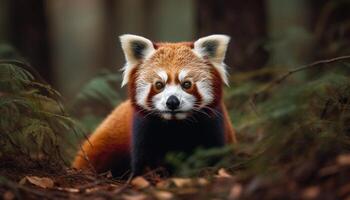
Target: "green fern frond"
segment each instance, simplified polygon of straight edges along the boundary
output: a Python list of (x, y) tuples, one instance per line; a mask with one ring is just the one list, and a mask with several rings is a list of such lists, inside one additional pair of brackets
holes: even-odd
[[(27, 69), (34, 70), (24, 63), (15, 61), (0, 61), (0, 111), (1, 115), (0, 120), (0, 138), (3, 145), (0, 149), (3, 153), (8, 153), (25, 152), (28, 156), (39, 155), (44, 155), (53, 159), (61, 158), (62, 149), (68, 148), (63, 144), (57, 141), (67, 141), (71, 136), (72, 129), (80, 131), (75, 121), (68, 116), (62, 108), (60, 101), (60, 94), (49, 85), (43, 82), (39, 82)], [(61, 146), (61, 150), (56, 148)], [(37, 72), (34, 73), (38, 76)]]

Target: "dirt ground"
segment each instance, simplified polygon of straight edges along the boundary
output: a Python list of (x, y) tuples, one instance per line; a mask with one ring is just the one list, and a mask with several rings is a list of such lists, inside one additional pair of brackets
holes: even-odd
[(0, 193), (2, 198), (6, 200), (17, 199), (110, 199), (136, 200), (157, 199), (161, 200), (174, 199), (292, 199), (350, 199), (350, 155), (344, 154), (321, 166), (313, 162), (306, 161), (297, 169), (291, 170), (287, 169), (285, 174), (276, 177), (272, 174), (267, 175), (261, 174), (254, 176), (241, 176), (240, 172), (233, 172), (222, 168), (212, 173), (208, 173), (200, 177), (191, 178), (169, 177), (160, 177), (157, 172), (151, 172), (142, 177), (137, 177), (131, 180), (118, 180), (113, 178), (110, 173), (98, 174), (79, 171), (64, 167), (57, 163), (42, 161), (34, 161), (23, 158), (2, 158), (0, 164)]

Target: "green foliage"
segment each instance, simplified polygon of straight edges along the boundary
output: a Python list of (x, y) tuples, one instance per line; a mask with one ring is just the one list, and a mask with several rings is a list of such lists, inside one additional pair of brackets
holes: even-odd
[(101, 121), (114, 109), (116, 105), (120, 103), (123, 98), (122, 92), (118, 91), (118, 88), (120, 88), (121, 78), (120, 73), (115, 73), (108, 71), (102, 71), (100, 74), (88, 82), (76, 96), (73, 102), (72, 109), (75, 117), (78, 118), (82, 125), (88, 133), (92, 132)]
[(65, 157), (66, 159), (66, 149), (65, 145), (67, 140), (67, 136), (78, 130), (74, 121), (65, 113), (59, 100), (61, 95), (55, 90), (45, 83), (38, 82), (39, 77), (35, 77), (27, 69), (33, 70), (30, 66), (24, 63), (16, 61), (0, 61), (0, 111), (1, 115), (0, 122), (0, 153), (4, 155), (14, 155), (18, 153), (38, 158), (42, 157), (55, 159)]
[(167, 163), (174, 168), (177, 175), (185, 177), (194, 176), (198, 176), (207, 174), (211, 175), (215, 173), (219, 169), (224, 167), (230, 169), (240, 169), (246, 166), (253, 158), (248, 155), (246, 151), (250, 148), (244, 144), (240, 144), (238, 145), (231, 145), (221, 148), (204, 149), (198, 148), (193, 154), (189, 156), (182, 153), (171, 153), (167, 154), (166, 159)]
[(121, 82), (120, 76), (117, 75), (108, 71), (105, 71), (90, 81), (82, 88), (81, 92), (77, 95), (75, 100), (77, 103), (90, 102), (95, 102), (95, 103), (104, 105), (107, 107), (113, 107), (120, 102), (120, 94), (118, 94), (116, 88)]

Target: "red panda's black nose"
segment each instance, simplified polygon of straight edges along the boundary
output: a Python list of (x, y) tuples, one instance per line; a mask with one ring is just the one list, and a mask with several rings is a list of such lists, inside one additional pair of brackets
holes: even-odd
[(166, 103), (167, 107), (171, 110), (174, 110), (178, 108), (180, 104), (180, 102), (178, 98), (174, 95), (172, 95), (167, 99)]

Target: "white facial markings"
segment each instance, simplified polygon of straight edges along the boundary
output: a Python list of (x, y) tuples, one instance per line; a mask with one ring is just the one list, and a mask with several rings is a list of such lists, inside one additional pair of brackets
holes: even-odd
[(138, 105), (147, 109), (149, 109), (147, 105), (147, 99), (151, 86), (151, 84), (149, 83), (139, 81), (136, 85), (136, 96), (135, 98)]
[(209, 104), (214, 100), (213, 89), (210, 82), (207, 80), (201, 80), (196, 83), (198, 91), (200, 94), (202, 98), (202, 102), (201, 106), (204, 106)]
[(158, 76), (162, 79), (164, 83), (166, 83), (168, 79), (168, 77), (167, 73), (163, 70), (159, 70), (156, 72)]
[[(167, 108), (166, 103), (169, 97), (173, 95), (177, 97), (180, 101), (180, 105), (178, 109), (175, 111), (182, 112), (186, 112), (191, 111), (195, 103), (196, 99), (194, 96), (183, 91), (180, 85), (167, 85), (163, 90), (163, 91), (155, 95), (152, 99), (154, 106), (158, 111), (164, 112), (168, 112), (171, 110)], [(185, 113), (177, 113), (175, 116), (176, 118), (181, 119), (185, 118), (188, 115)], [(165, 118), (167, 118), (169, 113), (165, 113), (161, 115)]]
[[(165, 84), (165, 87), (161, 90), (157, 91), (155, 95), (149, 96), (152, 89), (154, 82), (146, 78), (146, 74), (138, 74), (136, 81), (136, 91), (135, 98), (136, 104), (140, 106), (146, 110), (153, 110), (160, 115), (163, 119), (167, 120), (176, 119), (180, 120), (185, 119), (195, 110), (199, 108), (200, 109), (208, 105), (213, 102), (214, 98), (212, 81), (210, 75), (203, 71), (199, 71), (198, 75), (202, 79), (196, 80), (189, 76), (190, 69), (183, 69), (179, 71), (177, 79), (181, 82), (183, 82), (190, 79), (193, 83), (197, 90), (201, 100), (199, 102), (197, 97), (190, 91), (183, 88), (181, 83), (166, 83), (168, 81), (169, 77), (166, 71), (161, 69), (155, 69), (154, 74), (154, 81), (161, 79)], [(180, 102), (179, 108), (174, 111), (167, 107), (166, 103), (170, 96), (175, 95)], [(148, 101), (148, 100), (151, 100), (151, 106)]]
[(182, 69), (179, 74), (178, 76), (178, 80), (181, 82), (183, 82), (188, 74), (188, 70), (186, 69)]

